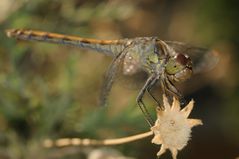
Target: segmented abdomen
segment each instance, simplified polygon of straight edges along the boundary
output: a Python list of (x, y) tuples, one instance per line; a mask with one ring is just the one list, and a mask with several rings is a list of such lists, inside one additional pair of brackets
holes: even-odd
[(67, 45), (76, 46), (82, 48), (86, 48), (101, 52), (109, 56), (115, 56), (121, 52), (124, 48), (127, 42), (127, 39), (119, 40), (100, 40), (84, 38), (74, 36), (59, 34), (47, 32), (37, 31), (32, 30), (16, 29), (9, 29), (11, 30), (6, 30), (6, 33), (8, 37), (13, 37), (21, 40), (38, 41), (52, 43)]

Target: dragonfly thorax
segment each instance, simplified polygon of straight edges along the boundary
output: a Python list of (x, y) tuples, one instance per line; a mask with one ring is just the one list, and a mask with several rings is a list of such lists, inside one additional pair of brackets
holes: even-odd
[(158, 66), (161, 62), (162, 55), (163, 57), (162, 50), (157, 47), (156, 40), (154, 37), (145, 37), (143, 38), (135, 38), (130, 44), (124, 51), (126, 54), (124, 60), (124, 74), (129, 75), (131, 75), (135, 73), (140, 70), (143, 70), (149, 73), (155, 72), (156, 71)]

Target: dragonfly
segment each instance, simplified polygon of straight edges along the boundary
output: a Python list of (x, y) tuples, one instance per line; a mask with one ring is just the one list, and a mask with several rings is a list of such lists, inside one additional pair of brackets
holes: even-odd
[(161, 88), (164, 93), (175, 97), (181, 101), (185, 101), (181, 92), (175, 87), (175, 83), (183, 82), (191, 77), (193, 73), (197, 73), (204, 69), (212, 67), (218, 62), (218, 56), (215, 51), (190, 45), (185, 43), (173, 41), (166, 41), (162, 40), (157, 37), (138, 37), (129, 39), (109, 40), (100, 40), (81, 37), (48, 32), (25, 29), (10, 29), (5, 31), (7, 36), (21, 40), (36, 41), (66, 45), (89, 49), (102, 53), (113, 58), (112, 62), (107, 71), (105, 77), (100, 95), (100, 105), (105, 105), (111, 89), (116, 77), (116, 74), (121, 71), (125, 75), (130, 76), (142, 71), (148, 75), (146, 80), (143, 86), (140, 90), (136, 99), (137, 104), (141, 110), (149, 126), (153, 126), (153, 120), (149, 113), (143, 100), (145, 94), (147, 91), (153, 99), (159, 103), (157, 99), (153, 95), (151, 91), (156, 84), (160, 84)]

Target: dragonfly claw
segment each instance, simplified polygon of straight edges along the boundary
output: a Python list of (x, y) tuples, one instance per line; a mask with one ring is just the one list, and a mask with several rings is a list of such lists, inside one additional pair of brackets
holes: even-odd
[(179, 101), (180, 101), (180, 105), (183, 106), (185, 106), (187, 104), (187, 100), (183, 97), (181, 97)]

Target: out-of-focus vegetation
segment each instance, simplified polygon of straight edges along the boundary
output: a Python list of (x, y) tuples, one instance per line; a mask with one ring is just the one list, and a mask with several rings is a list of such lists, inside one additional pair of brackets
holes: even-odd
[[(238, 18), (239, 12), (238, 1), (216, 0), (181, 1), (151, 0), (129, 1), (111, 0), (105, 1), (69, 0), (65, 1), (61, 0), (1, 0), (0, 5), (0, 147), (0, 158), (7, 159), (32, 158), (86, 158), (86, 154), (94, 148), (84, 148), (46, 149), (42, 148), (41, 143), (45, 138), (77, 137), (86, 138), (95, 138), (99, 139), (125, 136), (148, 130), (148, 126), (136, 105), (135, 100), (138, 90), (132, 90), (119, 83), (115, 85), (110, 96), (109, 107), (101, 108), (96, 105), (104, 73), (110, 63), (111, 58), (86, 50), (56, 45), (48, 44), (17, 41), (6, 37), (4, 30), (10, 28), (28, 28), (102, 39), (116, 39), (124, 37), (151, 36), (156, 36), (166, 40), (176, 40), (214, 48), (220, 52), (221, 60), (218, 66), (208, 73), (198, 75), (181, 86), (188, 99), (193, 98), (196, 102), (196, 107), (192, 114), (193, 118), (202, 118), (204, 126), (194, 129), (192, 139), (187, 147), (179, 154), (179, 158), (209, 159), (213, 158), (222, 159), (239, 157), (239, 86), (238, 77), (239, 25)], [(155, 157), (158, 148), (151, 144), (149, 138), (145, 140), (114, 147), (126, 156), (131, 156), (135, 158), (150, 158)], [(149, 97), (148, 102), (152, 114), (156, 113)], [(168, 158), (169, 154), (162, 156)], [(160, 91), (155, 89), (155, 93)]]

